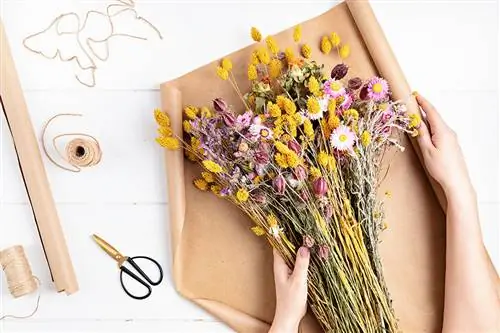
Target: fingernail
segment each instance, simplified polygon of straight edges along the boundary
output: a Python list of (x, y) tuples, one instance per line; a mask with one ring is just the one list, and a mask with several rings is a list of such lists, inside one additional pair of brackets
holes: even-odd
[(299, 250), (299, 252), (300, 256), (305, 257), (308, 255), (309, 251), (309, 249), (305, 247), (301, 247)]

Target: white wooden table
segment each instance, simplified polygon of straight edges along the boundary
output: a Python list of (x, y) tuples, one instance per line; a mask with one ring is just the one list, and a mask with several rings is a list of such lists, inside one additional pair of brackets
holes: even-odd
[[(25, 247), (34, 272), (42, 281), (40, 310), (29, 320), (7, 320), (0, 323), (0, 332), (230, 332), (224, 325), (176, 294), (171, 282), (169, 238), (165, 168), (162, 151), (154, 142), (156, 128), (152, 116), (152, 110), (159, 105), (159, 84), (250, 43), (248, 29), (255, 24), (265, 33), (274, 33), (325, 11), (332, 6), (332, 2), (298, 2), (274, 1), (269, 4), (238, 1), (138, 1), (137, 11), (157, 26), (165, 38), (161, 41), (152, 34), (149, 41), (118, 39), (111, 41), (109, 62), (99, 64), (96, 74), (97, 87), (90, 89), (75, 82), (71, 64), (48, 60), (28, 52), (21, 44), (23, 38), (45, 27), (60, 13), (104, 8), (111, 1), (25, 0), (0, 0), (0, 15), (4, 21), (35, 129), (38, 135), (47, 119), (58, 113), (83, 113), (83, 119), (62, 119), (52, 125), (51, 134), (83, 130), (97, 137), (103, 148), (103, 160), (97, 167), (75, 174), (58, 169), (45, 158), (46, 167), (81, 289), (77, 294), (69, 297), (54, 292), (22, 182), (8, 130), (2, 116), (0, 180), (0, 249), (19, 243)], [(498, 214), (499, 202), (498, 190), (499, 150), (498, 124), (497, 45), (498, 5), (494, 1), (372, 1), (374, 9), (412, 86), (431, 100), (458, 133), (478, 196), (484, 240), (496, 267), (500, 267)], [(155, 288), (152, 297), (144, 301), (131, 300), (121, 291), (115, 264), (99, 250), (89, 237), (97, 232), (127, 254), (145, 254), (159, 259), (167, 272), (163, 287)], [(33, 295), (14, 301), (1, 277), (0, 313), (24, 314), (31, 310), (36, 299)]]

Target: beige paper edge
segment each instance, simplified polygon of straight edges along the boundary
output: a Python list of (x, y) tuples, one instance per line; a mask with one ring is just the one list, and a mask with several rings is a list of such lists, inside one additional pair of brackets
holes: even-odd
[(56, 209), (34, 131), (15, 66), (3, 25), (0, 20), (0, 98), (5, 116), (10, 130), (27, 192), (50, 271), (57, 292), (65, 292), (69, 295), (78, 291), (78, 284)]

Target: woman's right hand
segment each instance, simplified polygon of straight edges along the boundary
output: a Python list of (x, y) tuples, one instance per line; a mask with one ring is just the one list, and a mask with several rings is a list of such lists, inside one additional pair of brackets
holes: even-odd
[(418, 141), (423, 155), (425, 166), (431, 177), (433, 178), (440, 184), (448, 198), (457, 195), (470, 194), (474, 193), (468, 173), (465, 161), (455, 133), (444, 121), (433, 105), (420, 95), (416, 95), (417, 102), (424, 112), (424, 117), (419, 129)]

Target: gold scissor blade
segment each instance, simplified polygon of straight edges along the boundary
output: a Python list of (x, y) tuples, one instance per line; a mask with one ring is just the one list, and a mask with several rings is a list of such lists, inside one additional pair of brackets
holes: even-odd
[(100, 237), (94, 234), (92, 236), (94, 240), (106, 253), (120, 264), (123, 262), (123, 257), (120, 252)]

